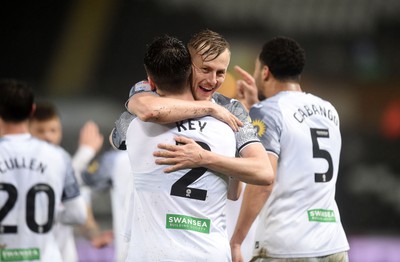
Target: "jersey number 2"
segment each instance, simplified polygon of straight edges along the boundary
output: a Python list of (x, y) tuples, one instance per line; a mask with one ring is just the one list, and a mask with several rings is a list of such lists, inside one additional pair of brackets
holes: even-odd
[[(45, 184), (36, 184), (30, 188), (27, 194), (26, 199), (26, 220), (28, 228), (33, 232), (41, 234), (46, 233), (52, 228), (54, 215), (55, 201), (55, 195), (53, 189), (49, 185)], [(7, 183), (0, 183), (0, 191), (5, 191), (9, 196), (0, 210), (0, 234), (9, 233), (18, 233), (17, 225), (3, 225), (2, 221), (7, 215), (14, 207), (17, 201), (18, 193), (16, 188), (14, 185)], [(37, 194), (41, 192), (44, 193), (48, 196), (48, 214), (47, 221), (44, 225), (39, 225), (35, 220), (35, 207), (36, 209), (35, 201)]]
[(311, 133), (312, 142), (313, 150), (313, 157), (316, 158), (321, 158), (325, 159), (328, 163), (328, 169), (326, 173), (315, 173), (315, 182), (328, 182), (332, 179), (333, 175), (333, 165), (332, 158), (330, 154), (327, 150), (320, 149), (318, 141), (318, 138), (329, 138), (329, 130), (327, 129), (320, 129), (312, 128), (310, 129)]
[[(189, 185), (196, 181), (199, 178), (207, 171), (207, 168), (199, 167), (197, 168), (193, 168), (179, 179), (172, 185), (170, 194), (176, 196), (194, 199), (205, 201), (207, 194), (207, 190), (194, 188), (189, 187)], [(206, 150), (211, 151), (210, 147), (206, 143), (202, 142), (196, 141), (202, 148)]]

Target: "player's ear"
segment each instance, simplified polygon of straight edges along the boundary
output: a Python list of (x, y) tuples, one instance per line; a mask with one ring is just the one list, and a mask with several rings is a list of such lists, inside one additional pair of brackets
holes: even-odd
[(33, 116), (36, 110), (36, 105), (34, 102), (32, 105), (31, 114), (30, 112), (30, 117)]
[(262, 78), (263, 80), (267, 80), (269, 76), (270, 72), (268, 66), (266, 65), (264, 65), (262, 69)]
[(149, 75), (148, 77), (148, 81), (151, 87), (152, 92), (153, 91), (156, 91), (156, 86), (154, 82), (153, 81)]

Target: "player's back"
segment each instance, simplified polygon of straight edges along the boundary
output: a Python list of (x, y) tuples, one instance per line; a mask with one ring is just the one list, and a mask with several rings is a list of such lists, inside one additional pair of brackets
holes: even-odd
[(75, 179), (69, 157), (65, 150), (58, 147), (32, 137), (28, 133), (19, 135), (8, 135), (0, 138), (0, 202), (1, 214), (0, 243), (2, 247), (0, 255), (3, 261), (33, 260), (38, 261), (62, 261), (59, 251), (52, 232), (53, 225), (61, 199), (66, 197), (70, 194), (63, 195), (63, 190), (68, 182), (74, 183)]
[(132, 234), (128, 257), (130, 261), (142, 261), (146, 259), (150, 261), (206, 261), (212, 258), (216, 261), (228, 261), (230, 257), (230, 251), (225, 222), (225, 211), (227, 188), (227, 181), (225, 176), (213, 173), (205, 168), (186, 169), (167, 174), (162, 171), (166, 166), (156, 165), (153, 152), (158, 150), (157, 143), (175, 144), (174, 137), (179, 135), (191, 138), (203, 147), (216, 153), (233, 157), (235, 153), (235, 140), (233, 132), (227, 125), (211, 117), (196, 118), (168, 125), (163, 125), (142, 122), (138, 119), (133, 120), (128, 129), (127, 136), (127, 148), (134, 176)]
[[(338, 172), (341, 146), (341, 140), (339, 118), (335, 108), (328, 102), (313, 95), (300, 92), (285, 91), (265, 100), (252, 108), (250, 113), (254, 121), (259, 121), (261, 140), (268, 151), (276, 153), (279, 157), (276, 181), (272, 192), (262, 212), (263, 221), (258, 224), (264, 229), (256, 231), (258, 241), (264, 238), (264, 243), (271, 255), (288, 257), (319, 256), (330, 254), (338, 249), (346, 250), (347, 242), (340, 220), (339, 212), (335, 200), (335, 189)], [(262, 128), (261, 122), (265, 123), (266, 129)]]

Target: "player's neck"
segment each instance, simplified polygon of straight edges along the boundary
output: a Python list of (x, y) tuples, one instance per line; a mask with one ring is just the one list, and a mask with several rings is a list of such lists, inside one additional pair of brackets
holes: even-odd
[(3, 123), (1, 130), (1, 135), (20, 134), (29, 133), (29, 130), (28, 126), (26, 121), (19, 123)]
[(194, 99), (192, 94), (189, 90), (188, 92), (185, 92), (181, 94), (166, 94), (165, 97), (177, 99), (183, 100), (194, 101)]
[(299, 83), (291, 82), (287, 82), (283, 84), (282, 85), (280, 88), (282, 91), (302, 91)]

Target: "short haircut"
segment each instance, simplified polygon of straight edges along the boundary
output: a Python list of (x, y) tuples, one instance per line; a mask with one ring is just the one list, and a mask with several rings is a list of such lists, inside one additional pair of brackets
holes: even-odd
[(34, 113), (32, 114), (31, 119), (32, 120), (41, 121), (39, 122), (51, 120), (55, 118), (59, 118), (58, 110), (56, 109), (55, 105), (49, 102), (37, 102), (36, 105), (36, 109)]
[(230, 50), (230, 45), (224, 37), (218, 33), (208, 29), (206, 29), (197, 33), (192, 36), (188, 43), (188, 47), (190, 51), (194, 51), (203, 57), (204, 61), (211, 61), (215, 59), (222, 53), (226, 50)]
[(280, 36), (272, 39), (264, 44), (261, 52), (259, 56), (260, 63), (268, 66), (269, 70), (275, 78), (281, 81), (286, 81), (291, 80), (299, 82), (300, 81), (300, 77), (305, 65), (305, 52), (303, 48), (294, 40), (287, 37)]
[(34, 96), (32, 88), (24, 82), (14, 79), (2, 79), (0, 82), (0, 116), (4, 121), (11, 122), (21, 122), (28, 119), (32, 111), (32, 107), (34, 103)]
[(181, 93), (184, 89), (189, 87), (189, 79), (191, 72), (191, 60), (190, 55), (185, 45), (181, 41), (174, 37), (165, 35), (160, 37), (156, 37), (148, 46), (144, 58), (144, 65), (147, 73), (151, 78), (160, 90), (171, 93)]

